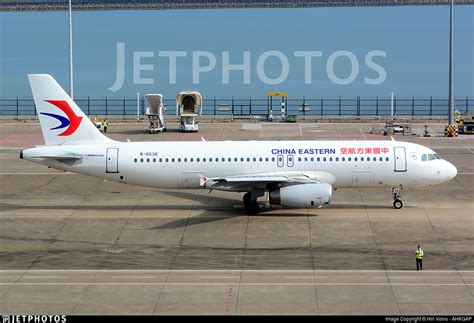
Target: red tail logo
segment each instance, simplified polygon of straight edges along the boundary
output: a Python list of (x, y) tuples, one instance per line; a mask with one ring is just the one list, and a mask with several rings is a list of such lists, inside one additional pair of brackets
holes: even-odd
[(51, 130), (66, 128), (67, 127), (65, 131), (57, 136), (68, 136), (72, 134), (76, 131), (79, 126), (81, 122), (83, 117), (80, 117), (76, 115), (70, 106), (66, 101), (62, 100), (45, 100), (45, 102), (52, 104), (61, 110), (67, 115), (67, 119), (60, 115), (49, 113), (40, 113), (57, 119), (61, 122), (61, 125), (50, 129)]

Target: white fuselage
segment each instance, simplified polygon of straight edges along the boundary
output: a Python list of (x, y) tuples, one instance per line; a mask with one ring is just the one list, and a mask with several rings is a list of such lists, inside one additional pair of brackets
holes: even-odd
[[(203, 142), (112, 142), (104, 144), (73, 144), (57, 146), (45, 146), (24, 150), (22, 154), (23, 158), (59, 169), (119, 182), (159, 188), (204, 188), (199, 179), (203, 177), (212, 177), (269, 173), (322, 171), (334, 175), (336, 181), (331, 185), (335, 188), (366, 187), (417, 187), (434, 185), (448, 181), (456, 175), (456, 168), (450, 163), (442, 159), (422, 160), (422, 155), (435, 154), (431, 149), (417, 144), (395, 141), (235, 141)], [(64, 155), (75, 154), (80, 159), (60, 160), (42, 157)]]

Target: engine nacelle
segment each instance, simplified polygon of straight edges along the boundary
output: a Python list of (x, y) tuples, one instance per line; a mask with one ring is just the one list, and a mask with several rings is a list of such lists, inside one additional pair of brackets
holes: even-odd
[(316, 184), (301, 184), (283, 187), (270, 192), (269, 197), (269, 202), (272, 204), (295, 208), (307, 208), (323, 206), (329, 204), (332, 196), (332, 185), (325, 183), (320, 183)]

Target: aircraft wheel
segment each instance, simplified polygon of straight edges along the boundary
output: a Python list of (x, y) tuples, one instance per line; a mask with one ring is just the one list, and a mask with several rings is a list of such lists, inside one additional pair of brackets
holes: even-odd
[(244, 193), (243, 200), (244, 204), (244, 208), (246, 213), (251, 215), (256, 214), (259, 212), (259, 205), (257, 201), (256, 200), (252, 200), (252, 194), (253, 193), (249, 192), (245, 194)]
[(401, 209), (403, 206), (403, 202), (401, 200), (397, 199), (393, 202), (393, 205), (396, 210), (397, 209)]
[(246, 204), (250, 202), (251, 200), (251, 192), (248, 192), (244, 194), (243, 199), (244, 204)]
[(259, 206), (258, 202), (254, 201), (255, 202), (251, 202), (244, 204), (244, 206), (246, 213), (250, 215), (254, 215), (258, 213), (259, 211)]

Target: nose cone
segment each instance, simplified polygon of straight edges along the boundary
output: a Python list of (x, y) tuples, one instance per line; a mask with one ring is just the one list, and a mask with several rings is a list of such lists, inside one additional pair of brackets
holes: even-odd
[(446, 171), (447, 179), (448, 181), (456, 177), (457, 173), (457, 168), (452, 164), (448, 162), (447, 161)]

